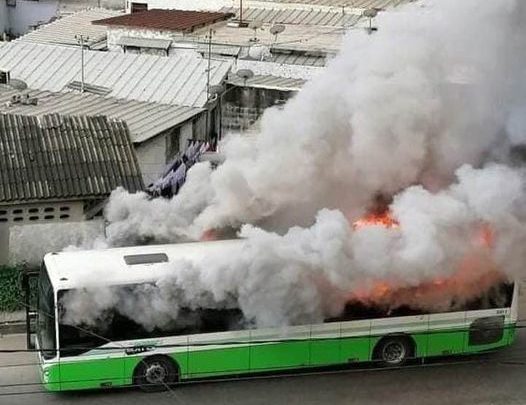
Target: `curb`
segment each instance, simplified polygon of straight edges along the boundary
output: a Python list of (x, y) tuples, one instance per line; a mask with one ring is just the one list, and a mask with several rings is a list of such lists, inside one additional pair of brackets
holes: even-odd
[(0, 326), (0, 335), (17, 334), (25, 333), (26, 331), (26, 322), (16, 321), (15, 322), (11, 322), (1, 323)]

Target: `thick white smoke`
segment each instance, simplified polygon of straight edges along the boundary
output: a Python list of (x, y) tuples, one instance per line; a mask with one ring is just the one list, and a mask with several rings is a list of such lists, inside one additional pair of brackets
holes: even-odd
[[(260, 325), (276, 325), (320, 320), (338, 313), (348, 299), (368, 295), (377, 302), (433, 308), (449, 308), (470, 299), (495, 282), (496, 272), (517, 276), (525, 259), (522, 247), (526, 241), (526, 200), (524, 171), (519, 164), (526, 134), (525, 106), (526, 102), (526, 3), (521, 0), (484, 1), (472, 0), (429, 0), (381, 14), (377, 19), (378, 33), (349, 32), (341, 52), (318, 77), (314, 78), (282, 111), (271, 109), (263, 116), (261, 132), (256, 138), (230, 137), (224, 142), (225, 163), (213, 172), (206, 164), (194, 165), (180, 194), (172, 200), (148, 200), (145, 195), (114, 191), (107, 209), (109, 243), (117, 246), (147, 241), (175, 242), (199, 238), (207, 229), (241, 228), (240, 236), (247, 239), (240, 254), (212, 258), (209, 263), (177, 263), (171, 280), (161, 280), (154, 289), (172, 309), (196, 304), (203, 297), (221, 305), (234, 300), (248, 319)], [(355, 229), (350, 224), (365, 212), (378, 192), (394, 197), (391, 209), (400, 227), (388, 228), (377, 226)], [(159, 310), (160, 319), (138, 300), (129, 303), (134, 294), (124, 300), (116, 296), (111, 305), (132, 309), (149, 327), (163, 325), (179, 315)], [(445, 285), (438, 295), (429, 288), (426, 294), (374, 295), (377, 287), (386, 283), (392, 288), (411, 292), (417, 285)], [(491, 242), (483, 235), (490, 228)]]

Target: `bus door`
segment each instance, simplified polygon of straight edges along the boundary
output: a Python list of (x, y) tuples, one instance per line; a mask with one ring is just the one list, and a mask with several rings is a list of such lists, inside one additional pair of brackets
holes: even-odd
[(26, 343), (27, 349), (35, 349), (36, 335), (37, 309), (37, 301), (36, 303), (38, 288), (38, 279), (40, 272), (37, 270), (24, 269), (22, 273), (21, 284), (24, 297), (24, 301), (26, 324)]

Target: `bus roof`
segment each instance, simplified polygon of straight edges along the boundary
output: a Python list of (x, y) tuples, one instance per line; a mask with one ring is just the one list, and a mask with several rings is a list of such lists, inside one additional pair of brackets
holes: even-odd
[(244, 244), (243, 240), (234, 240), (139, 246), (96, 250), (72, 251), (46, 254), (44, 260), (51, 283), (55, 290), (63, 290), (93, 286), (108, 285), (119, 285), (149, 282), (153, 282), (164, 276), (169, 275), (175, 268), (166, 264), (182, 260), (186, 260), (197, 263), (205, 259), (209, 255), (221, 255), (227, 257), (239, 251)]

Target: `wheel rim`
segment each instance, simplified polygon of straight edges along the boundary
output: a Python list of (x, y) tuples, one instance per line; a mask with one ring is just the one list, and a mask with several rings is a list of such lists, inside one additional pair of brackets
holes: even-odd
[(401, 363), (404, 359), (406, 354), (406, 350), (404, 345), (399, 342), (388, 342), (384, 347), (382, 351), (382, 357), (384, 361), (390, 364), (397, 364)]
[(163, 384), (165, 381), (168, 374), (167, 370), (163, 364), (157, 362), (148, 365), (146, 369), (145, 374), (146, 381), (150, 384)]

